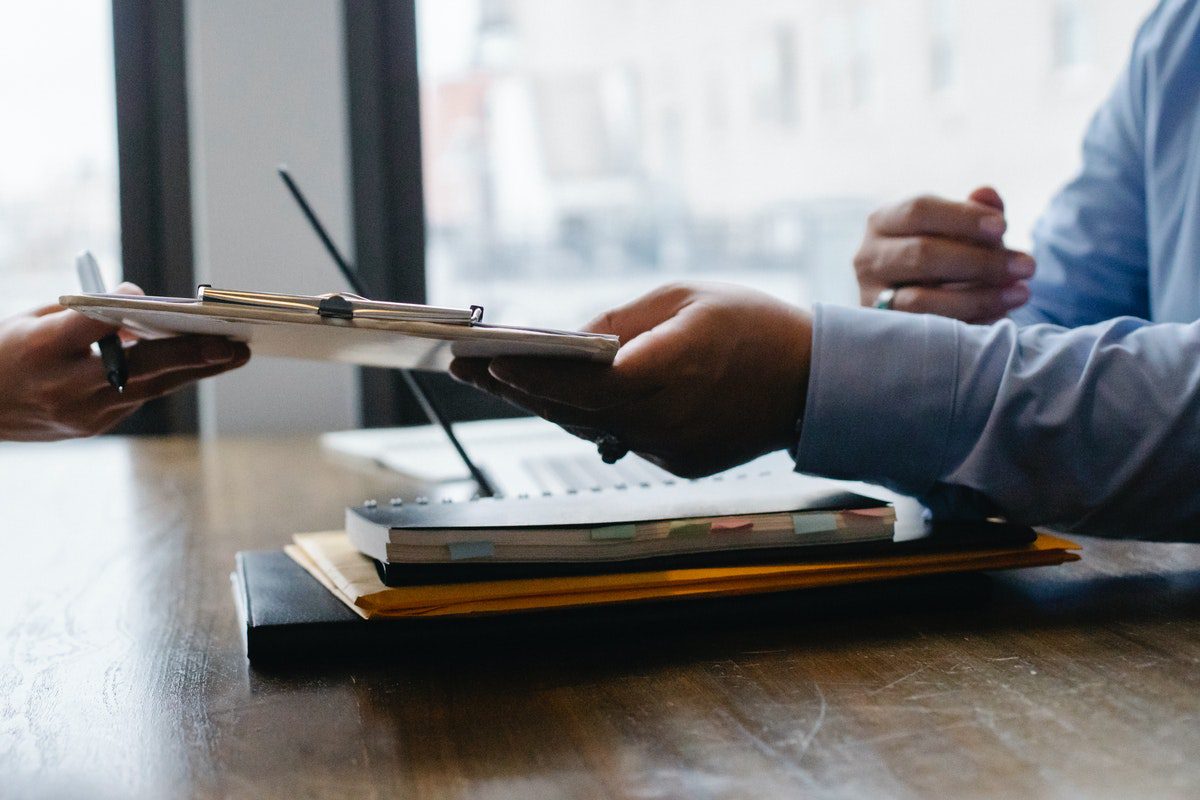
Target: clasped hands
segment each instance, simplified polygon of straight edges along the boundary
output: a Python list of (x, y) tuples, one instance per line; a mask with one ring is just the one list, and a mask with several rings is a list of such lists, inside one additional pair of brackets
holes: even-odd
[(880, 209), (869, 216), (866, 234), (854, 261), (862, 305), (871, 306), (885, 289), (896, 290), (890, 305), (895, 310), (943, 315), (972, 323), (992, 323), (1028, 301), (1031, 296), (1026, 282), (1035, 272), (1035, 261), (1029, 254), (1004, 247), (1003, 236), (1007, 227), (1001, 196), (989, 186), (973, 191), (964, 203), (931, 196), (922, 196)]

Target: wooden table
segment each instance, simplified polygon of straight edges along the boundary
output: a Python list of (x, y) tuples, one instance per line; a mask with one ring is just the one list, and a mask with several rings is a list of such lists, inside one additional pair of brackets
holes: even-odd
[(721, 614), (665, 626), (601, 626), (501, 641), (422, 644), (386, 658), (252, 670), (243, 657), (228, 580), (235, 550), (280, 547), (292, 531), (335, 527), (343, 504), (414, 488), (327, 461), (311, 440), (105, 440), (59, 445), (0, 445), (0, 797), (649, 797), (1198, 796), (1200, 786), (1200, 546), (1085, 541), (1085, 561), (1065, 567), (933, 582), (871, 594), (779, 598), (771, 605), (730, 602)]

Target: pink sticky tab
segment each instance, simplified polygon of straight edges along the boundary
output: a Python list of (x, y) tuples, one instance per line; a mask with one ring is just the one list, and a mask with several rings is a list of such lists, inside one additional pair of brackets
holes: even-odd
[(882, 518), (890, 515), (894, 513), (894, 509), (891, 505), (882, 507), (862, 509), (847, 510), (842, 512), (844, 514), (856, 516), (876, 518)]
[(731, 519), (727, 520), (714, 520), (710, 529), (713, 533), (741, 532), (753, 530), (754, 526), (753, 521), (748, 520)]

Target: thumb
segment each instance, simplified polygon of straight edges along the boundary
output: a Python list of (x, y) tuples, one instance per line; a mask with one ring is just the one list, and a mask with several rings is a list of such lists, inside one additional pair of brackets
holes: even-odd
[(120, 294), (138, 296), (144, 296), (145, 292), (136, 284), (129, 282), (122, 282), (113, 291), (114, 294)]
[(974, 202), (989, 206), (1003, 212), (1005, 208), (1004, 203), (1000, 195), (993, 187), (987, 186), (976, 188), (976, 189), (969, 194), (968, 199)]
[(675, 284), (669, 284), (655, 289), (640, 297), (603, 313), (583, 327), (584, 331), (617, 335), (623, 347), (633, 339), (674, 316), (694, 299), (696, 293), (692, 287)]
[(487, 365), (487, 372), (491, 378), (532, 396), (580, 408), (597, 409), (611, 405), (615, 399), (642, 396), (653, 390), (655, 369), (673, 354), (671, 344), (678, 338), (679, 312), (690, 304), (695, 295), (694, 291), (667, 285), (629, 303), (606, 312), (587, 325), (584, 330), (618, 335), (622, 343), (611, 366), (585, 362), (573, 362), (554, 359), (496, 358)]

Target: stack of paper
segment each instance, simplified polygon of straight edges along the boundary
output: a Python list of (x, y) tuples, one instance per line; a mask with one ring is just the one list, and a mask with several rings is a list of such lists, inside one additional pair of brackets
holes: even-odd
[(1042, 533), (1032, 543), (980, 548), (819, 560), (796, 564), (674, 570), (566, 577), (521, 579), (402, 587), (388, 587), (380, 580), (374, 561), (358, 552), (344, 532), (297, 534), (286, 552), (353, 611), (365, 619), (471, 615), (599, 605), (639, 601), (696, 598), (782, 591), (938, 574), (1052, 565), (1078, 560), (1075, 543)]

